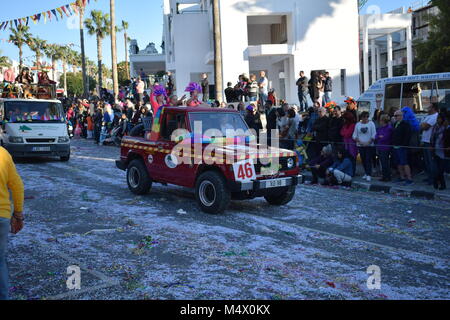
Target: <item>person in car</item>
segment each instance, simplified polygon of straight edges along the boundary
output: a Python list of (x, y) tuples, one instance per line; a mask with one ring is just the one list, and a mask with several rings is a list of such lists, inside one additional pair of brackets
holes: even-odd
[(199, 95), (202, 91), (202, 90), (201, 86), (197, 83), (195, 82), (191, 82), (185, 90), (185, 92), (189, 92), (190, 94), (190, 98), (187, 102), (187, 106), (190, 107), (195, 107), (200, 105), (204, 103), (203, 102), (199, 100)]

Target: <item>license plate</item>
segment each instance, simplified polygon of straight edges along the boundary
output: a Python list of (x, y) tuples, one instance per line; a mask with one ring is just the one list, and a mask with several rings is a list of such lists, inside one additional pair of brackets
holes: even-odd
[(51, 148), (49, 147), (33, 147), (32, 150), (34, 152), (42, 152), (51, 151)]
[(275, 179), (273, 180), (269, 180), (265, 182), (265, 188), (272, 188), (283, 187), (287, 185), (287, 180), (285, 179)]

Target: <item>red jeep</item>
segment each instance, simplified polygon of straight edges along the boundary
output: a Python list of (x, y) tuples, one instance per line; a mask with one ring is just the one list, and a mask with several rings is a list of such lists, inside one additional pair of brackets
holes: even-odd
[[(258, 145), (254, 136), (242, 134), (249, 131), (247, 125), (239, 112), (229, 109), (198, 107), (163, 107), (157, 112), (150, 132), (143, 137), (123, 137), (121, 148), (121, 159), (115, 162), (118, 168), (127, 172), (127, 181), (129, 189), (135, 194), (142, 195), (148, 193), (153, 183), (172, 184), (195, 189), (195, 197), (201, 209), (209, 213), (221, 213), (226, 209), (231, 199), (240, 200), (263, 197), (272, 205), (284, 205), (291, 201), (295, 194), (295, 189), (301, 178), (297, 164), (297, 155), (292, 151)], [(240, 135), (228, 136), (229, 130), (242, 130)]]

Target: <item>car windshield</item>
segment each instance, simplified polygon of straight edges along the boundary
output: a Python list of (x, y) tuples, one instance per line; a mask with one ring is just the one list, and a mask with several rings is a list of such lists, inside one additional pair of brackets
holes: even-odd
[(239, 136), (247, 132), (248, 127), (242, 117), (239, 113), (214, 112), (196, 113), (189, 113), (190, 124), (192, 132), (197, 132), (198, 129), (195, 126), (201, 123), (202, 135), (204, 135), (209, 130), (217, 130), (221, 131), (224, 138), (227, 134), (227, 130), (232, 130), (240, 132)]
[(12, 123), (35, 122), (64, 122), (64, 116), (62, 107), (61, 103), (57, 102), (33, 101), (5, 101), (5, 120)]

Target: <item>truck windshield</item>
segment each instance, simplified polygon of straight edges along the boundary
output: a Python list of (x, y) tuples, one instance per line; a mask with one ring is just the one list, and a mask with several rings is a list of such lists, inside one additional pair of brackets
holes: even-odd
[(56, 102), (34, 101), (6, 101), (4, 105), (5, 109), (5, 120), (10, 123), (37, 122), (64, 122), (64, 117), (63, 110), (61, 104)]
[(232, 130), (244, 132), (247, 132), (248, 127), (242, 117), (239, 113), (210, 112), (200, 113), (190, 113), (189, 116), (192, 133), (196, 131), (195, 128), (196, 122), (201, 122), (202, 128), (202, 134), (211, 129), (219, 130), (223, 133), (223, 137), (225, 137), (227, 133), (227, 130)]

